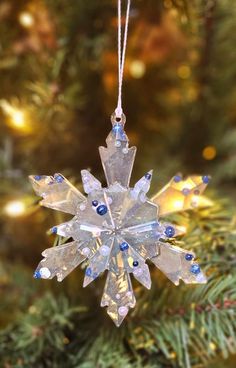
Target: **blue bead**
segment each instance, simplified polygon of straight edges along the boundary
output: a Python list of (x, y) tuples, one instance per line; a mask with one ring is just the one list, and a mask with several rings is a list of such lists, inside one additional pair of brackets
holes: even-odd
[(178, 183), (179, 182), (183, 179), (182, 178), (180, 175), (176, 175), (174, 178), (174, 182)]
[(36, 279), (40, 279), (41, 277), (41, 275), (39, 271), (35, 271), (33, 277)]
[(118, 123), (114, 125), (113, 124), (112, 131), (114, 134), (119, 133), (123, 133), (123, 125)]
[(127, 250), (129, 247), (128, 243), (124, 242), (121, 244), (120, 245), (120, 250), (123, 251)]
[(183, 195), (187, 196), (190, 192), (190, 189), (186, 188), (182, 188), (184, 189), (182, 191)]
[(97, 200), (93, 200), (92, 203), (93, 206), (96, 207), (98, 206), (98, 201)]
[(145, 176), (146, 179), (149, 180), (151, 179), (152, 175), (150, 173), (146, 173)]
[(55, 179), (57, 183), (61, 183), (65, 180), (64, 179), (61, 175), (57, 175), (56, 177), (55, 175)]
[(86, 276), (90, 277), (92, 274), (92, 269), (91, 268), (87, 268), (85, 274)]
[(34, 176), (34, 178), (36, 181), (40, 181), (42, 178), (42, 176), (41, 175), (38, 175)]
[(202, 176), (202, 179), (203, 183), (208, 184), (210, 180), (210, 177), (208, 176)]
[(134, 261), (133, 263), (133, 267), (137, 267), (139, 264), (139, 262), (138, 261)]
[(190, 261), (194, 258), (192, 254), (187, 254), (189, 253), (185, 254), (185, 259), (188, 261)]
[(96, 210), (97, 213), (102, 216), (106, 214), (108, 210), (106, 205), (99, 205)]
[(192, 264), (190, 268), (190, 272), (191, 272), (196, 275), (200, 273), (201, 271), (200, 266), (197, 264)]
[(165, 230), (165, 235), (170, 238), (174, 236), (175, 234), (175, 230), (173, 226), (167, 226)]
[(57, 234), (57, 227), (55, 225), (51, 230), (51, 231), (53, 234)]

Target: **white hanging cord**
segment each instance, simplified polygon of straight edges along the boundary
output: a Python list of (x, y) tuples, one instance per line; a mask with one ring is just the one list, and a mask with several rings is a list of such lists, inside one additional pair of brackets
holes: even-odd
[(123, 45), (122, 52), (121, 51), (121, 1), (123, 0), (118, 0), (118, 97), (117, 106), (115, 112), (115, 114), (117, 118), (121, 118), (123, 113), (122, 106), (122, 91), (123, 77), (124, 71), (125, 57), (127, 44), (128, 26), (129, 22), (130, 8), (131, 0), (127, 0), (127, 5), (126, 14), (125, 25), (123, 41)]

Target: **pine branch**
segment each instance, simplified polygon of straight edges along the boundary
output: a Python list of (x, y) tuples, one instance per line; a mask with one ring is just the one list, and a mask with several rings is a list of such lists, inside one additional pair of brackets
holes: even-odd
[[(83, 290), (80, 294), (88, 301), (82, 304), (78, 297), (59, 297), (55, 294), (40, 295), (19, 320), (0, 334), (0, 353), (4, 358), (5, 366), (13, 366), (20, 360), (23, 366), (52, 367), (67, 366), (89, 368), (95, 367), (108, 368), (118, 368), (121, 364), (125, 367), (187, 367), (205, 367), (220, 353), (225, 358), (236, 351), (236, 294), (234, 265), (226, 260), (232, 252), (230, 242), (235, 241), (235, 220), (232, 216), (232, 208), (222, 201), (217, 201), (214, 207), (190, 213), (180, 217), (190, 225), (191, 231), (187, 236), (190, 248), (202, 253), (210, 281), (204, 286), (189, 286), (182, 284), (177, 288), (164, 278), (159, 271), (152, 270), (153, 285), (150, 293), (137, 285), (135, 289), (138, 302), (137, 307), (129, 316), (127, 324), (118, 329), (106, 318), (105, 311), (99, 308), (100, 293), (94, 290), (102, 290), (103, 279), (99, 281), (93, 291), (88, 290), (88, 298)], [(200, 226), (201, 232), (196, 230)], [(73, 293), (77, 292), (78, 285)]]

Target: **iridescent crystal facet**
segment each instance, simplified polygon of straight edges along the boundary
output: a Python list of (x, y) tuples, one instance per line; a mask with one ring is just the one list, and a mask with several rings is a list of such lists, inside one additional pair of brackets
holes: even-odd
[(185, 229), (169, 223), (160, 222), (160, 217), (172, 212), (194, 208), (200, 204), (208, 205), (210, 201), (202, 200), (201, 194), (207, 185), (208, 177), (192, 176), (184, 180), (178, 175), (174, 177), (170, 183), (150, 200), (147, 196), (151, 183), (152, 171), (147, 172), (131, 189), (129, 183), (135, 157), (136, 147), (129, 148), (128, 139), (124, 131), (122, 122), (118, 123), (113, 120), (113, 128), (107, 139), (107, 148), (100, 147), (99, 150), (108, 186), (103, 189), (101, 183), (87, 170), (82, 170), (82, 181), (86, 197), (59, 173), (52, 176), (29, 176), (35, 192), (43, 198), (41, 205), (75, 215), (70, 221), (53, 227), (52, 232), (75, 241), (44, 250), (43, 257), (35, 272), (35, 278), (41, 278), (50, 279), (56, 276), (58, 281), (62, 281), (73, 269), (87, 259), (88, 266), (85, 271), (84, 287), (88, 285), (107, 269), (108, 274), (101, 305), (107, 307), (107, 312), (118, 327), (127, 314), (130, 308), (134, 307), (136, 302), (131, 283), (131, 275), (149, 290), (151, 285), (149, 269), (146, 263), (148, 259), (158, 267), (174, 284), (178, 285), (181, 278), (185, 283), (206, 283), (206, 278), (194, 260), (194, 254), (169, 244), (167, 239), (183, 234)]

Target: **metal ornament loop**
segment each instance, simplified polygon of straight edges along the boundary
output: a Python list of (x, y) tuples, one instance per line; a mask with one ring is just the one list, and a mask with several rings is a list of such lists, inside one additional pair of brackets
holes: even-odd
[(124, 113), (121, 114), (121, 117), (118, 117), (116, 113), (117, 112), (113, 112), (112, 116), (111, 114), (111, 119), (112, 125), (118, 124), (122, 124), (124, 126), (126, 122), (126, 117)]

